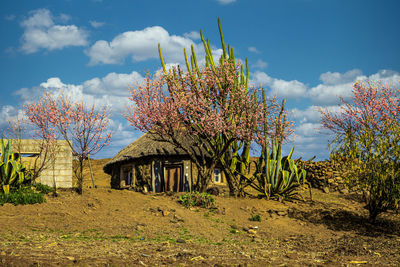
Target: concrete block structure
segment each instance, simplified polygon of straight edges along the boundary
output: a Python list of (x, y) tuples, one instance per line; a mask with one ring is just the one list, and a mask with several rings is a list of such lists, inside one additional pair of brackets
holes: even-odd
[[(46, 168), (42, 171), (37, 181), (38, 182), (51, 186), (52, 186), (55, 181), (57, 188), (71, 188), (73, 185), (72, 176), (73, 178), (73, 158), (72, 151), (66, 140), (57, 140), (57, 144), (56, 155), (54, 163), (48, 163)], [(14, 152), (20, 153), (22, 157), (22, 161), (29, 163), (32, 167), (35, 160), (38, 162), (42, 162), (44, 160), (40, 154), (40, 144), (41, 140), (31, 139), (22, 139), (20, 140), (12, 140), (12, 147)]]

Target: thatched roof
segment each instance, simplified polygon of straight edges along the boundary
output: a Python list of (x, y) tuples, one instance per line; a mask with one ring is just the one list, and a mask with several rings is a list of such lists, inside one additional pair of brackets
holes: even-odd
[[(135, 141), (124, 148), (113, 157), (110, 161), (106, 163), (103, 169), (107, 173), (111, 174), (112, 170), (112, 165), (119, 163), (127, 162), (133, 160), (145, 157), (160, 156), (188, 156), (182, 149), (178, 148), (174, 145), (167, 141), (161, 141), (160, 138), (150, 133), (146, 133), (139, 138)], [(195, 154), (200, 155), (200, 149), (196, 146), (192, 146), (193, 151), (194, 149)], [(188, 142), (194, 143), (188, 138)]]

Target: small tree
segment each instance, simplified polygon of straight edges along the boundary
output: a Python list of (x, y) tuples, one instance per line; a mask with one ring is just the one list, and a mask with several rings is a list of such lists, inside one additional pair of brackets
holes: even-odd
[(83, 103), (75, 103), (67, 96), (63, 92), (57, 97), (46, 91), (39, 101), (25, 105), (25, 111), (29, 121), (45, 136), (51, 136), (55, 140), (58, 135), (66, 140), (71, 148), (74, 156), (78, 157), (78, 165), (75, 171), (78, 183), (77, 186), (78, 193), (82, 194), (83, 180), (83, 162), (89, 155), (93, 155), (100, 151), (105, 146), (109, 144), (112, 134), (107, 128), (109, 122), (107, 107), (103, 107), (99, 113), (95, 109), (95, 105), (88, 107)]
[(336, 137), (333, 142), (332, 153), (333, 159), (341, 160), (342, 165), (348, 168), (350, 173), (346, 176), (350, 185), (366, 192), (365, 199), (369, 213), (370, 220), (374, 222), (378, 214), (389, 209), (398, 209), (400, 197), (400, 97), (399, 90), (387, 85), (370, 82), (366, 84), (358, 82), (353, 85), (353, 93), (352, 102), (347, 102), (341, 97), (340, 113), (333, 113), (325, 109), (319, 109), (322, 115), (321, 122), (323, 127), (335, 133)]

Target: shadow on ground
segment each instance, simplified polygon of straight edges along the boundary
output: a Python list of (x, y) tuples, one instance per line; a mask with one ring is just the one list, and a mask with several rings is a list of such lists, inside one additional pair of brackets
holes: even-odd
[(296, 208), (289, 209), (289, 217), (306, 222), (316, 224), (323, 224), (327, 226), (327, 228), (336, 231), (353, 231), (360, 235), (368, 237), (377, 237), (383, 235), (390, 237), (400, 237), (400, 221), (387, 218), (385, 218), (385, 214), (379, 214), (377, 220), (373, 225), (368, 219), (366, 212), (364, 216), (357, 213), (339, 208), (330, 208), (322, 203), (315, 203), (314, 205), (322, 207), (310, 210), (303, 210)]

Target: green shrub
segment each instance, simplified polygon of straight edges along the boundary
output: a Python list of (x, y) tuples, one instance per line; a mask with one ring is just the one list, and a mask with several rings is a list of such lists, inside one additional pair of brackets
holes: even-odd
[(53, 192), (54, 190), (53, 188), (47, 185), (39, 183), (35, 183), (37, 184), (33, 184), (33, 188), (34, 186), (36, 190), (37, 191), (43, 194), (47, 194)]
[(260, 222), (261, 220), (261, 216), (259, 214), (255, 214), (254, 216), (254, 214), (248, 219), (251, 221), (256, 221)]
[(197, 206), (205, 208), (215, 208), (215, 199), (208, 193), (190, 192), (180, 196), (179, 201), (183, 206), (187, 208), (195, 206)]
[(42, 203), (46, 201), (43, 193), (38, 192), (34, 191), (31, 187), (20, 187), (22, 188), (12, 190), (7, 194), (6, 194), (2, 192), (0, 194), (0, 205), (4, 205), (6, 203), (11, 203), (15, 205), (21, 204), (22, 205), (29, 204)]

